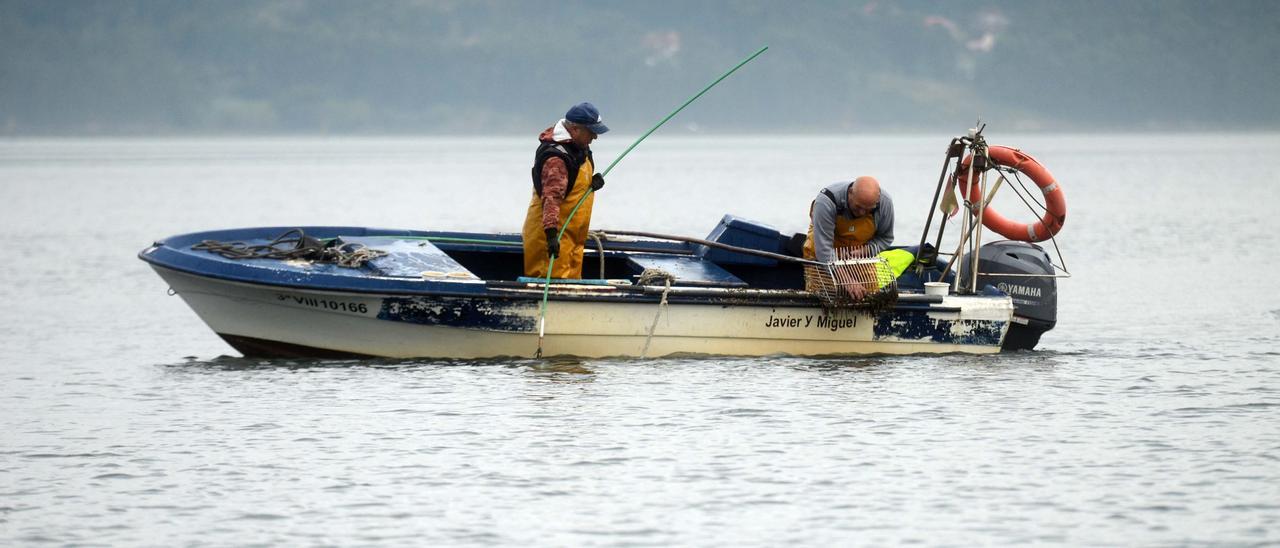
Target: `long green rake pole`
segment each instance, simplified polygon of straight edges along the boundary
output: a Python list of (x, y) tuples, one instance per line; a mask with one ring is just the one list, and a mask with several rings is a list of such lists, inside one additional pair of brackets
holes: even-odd
[[(605, 176), (630, 152), (650, 135), (688, 106), (716, 85), (743, 66), (763, 53), (768, 49), (766, 45), (717, 78), (685, 102), (637, 139), (614, 160), (601, 174)], [(540, 310), (538, 347), (534, 358), (541, 358), (543, 354), (546, 314), (552, 269), (556, 257), (549, 257)], [(559, 241), (573, 216), (588, 197), (593, 193), (595, 189), (589, 189), (575, 205), (557, 233), (555, 238)]]

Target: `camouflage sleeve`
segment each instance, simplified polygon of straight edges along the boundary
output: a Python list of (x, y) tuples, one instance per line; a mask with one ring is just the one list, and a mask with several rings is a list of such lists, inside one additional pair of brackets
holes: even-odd
[(558, 228), (560, 206), (564, 199), (568, 184), (567, 167), (561, 158), (551, 157), (544, 162), (541, 175), (542, 179), (542, 224), (544, 229)]

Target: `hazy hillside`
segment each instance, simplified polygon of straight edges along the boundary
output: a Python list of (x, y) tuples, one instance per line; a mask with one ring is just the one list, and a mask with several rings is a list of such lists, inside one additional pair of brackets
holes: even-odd
[(677, 131), (866, 131), (965, 128), (978, 115), (1006, 129), (1280, 129), (1280, 1), (931, 1), (779, 2), (775, 0), (607, 2), (257, 0), (253, 1), (0, 1), (0, 134), (347, 133), (511, 133), (545, 125), (578, 100), (594, 101), (614, 128), (637, 134), (719, 74), (765, 43), (772, 49), (683, 113)]

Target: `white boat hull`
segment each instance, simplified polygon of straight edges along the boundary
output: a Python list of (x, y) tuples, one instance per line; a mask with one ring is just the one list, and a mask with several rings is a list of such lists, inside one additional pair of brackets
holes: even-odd
[[(780, 354), (808, 356), (829, 355), (999, 352), (1014, 310), (1009, 297), (947, 296), (942, 303), (909, 313), (844, 311), (834, 318), (817, 307), (788, 307), (708, 303), (659, 305), (652, 302), (605, 302), (586, 300), (557, 300), (553, 295), (546, 312), (544, 354), (589, 357), (691, 354), (754, 356)], [(353, 355), (398, 358), (485, 358), (511, 356), (533, 357), (538, 345), (539, 301), (529, 297), (541, 290), (513, 291), (511, 297), (386, 295), (319, 291), (244, 283), (193, 275), (157, 266), (156, 271), (214, 331), (243, 351), (245, 346), (293, 349), (307, 355)], [(579, 290), (607, 292), (610, 288)]]

